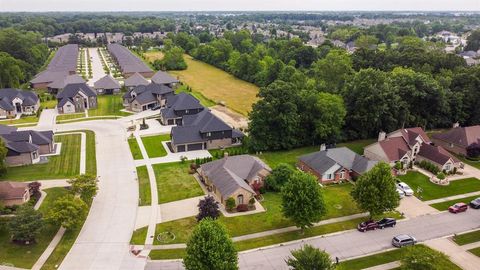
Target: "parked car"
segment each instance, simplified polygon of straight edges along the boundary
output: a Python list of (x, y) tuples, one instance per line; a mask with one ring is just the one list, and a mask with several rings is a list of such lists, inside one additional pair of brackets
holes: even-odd
[(398, 235), (393, 238), (392, 240), (392, 244), (394, 247), (398, 247), (400, 248), (406, 246), (415, 245), (417, 242), (417, 240), (412, 236), (404, 234), (400, 235)]
[(398, 187), (396, 188), (398, 189), (396, 189), (399, 195), (400, 199), (405, 197), (405, 192)]
[(397, 185), (399, 189), (403, 191), (404, 192), (406, 196), (412, 196), (414, 193), (412, 189), (405, 183), (403, 182), (399, 182)]
[(392, 218), (383, 218), (377, 222), (378, 226), (378, 228), (382, 229), (388, 227), (394, 227), (396, 224), (396, 219)]
[(480, 207), (480, 197), (478, 198), (477, 198), (471, 201), (469, 205), (470, 205), (471, 208), (475, 209), (479, 209)]
[(448, 208), (449, 212), (454, 213), (458, 213), (467, 211), (468, 207), (466, 203), (461, 202), (453, 205)]
[(157, 110), (161, 108), (161, 105), (155, 105), (155, 106), (150, 109), (152, 110)]
[(368, 220), (370, 221), (363, 222), (359, 224), (358, 225), (357, 227), (358, 231), (363, 232), (370, 230), (376, 230), (378, 228), (378, 224), (377, 222), (373, 220)]

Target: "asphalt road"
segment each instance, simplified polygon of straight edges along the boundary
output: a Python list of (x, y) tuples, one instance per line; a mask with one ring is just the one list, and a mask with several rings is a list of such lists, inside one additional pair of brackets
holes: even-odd
[[(480, 227), (480, 210), (475, 210), (469, 209), (466, 213), (456, 214), (452, 214), (445, 212), (438, 214), (422, 216), (407, 220), (398, 222), (396, 227), (362, 233), (352, 230), (341, 233), (316, 238), (268, 248), (239, 253), (239, 261), (240, 269), (258, 270), (277, 269), (288, 269), (284, 261), (290, 256), (291, 250), (299, 248), (305, 244), (309, 244), (326, 251), (334, 258), (339, 256), (340, 260), (364, 255), (392, 248), (391, 241), (394, 236), (400, 234), (408, 234), (414, 236), (418, 241), (422, 242), (427, 240), (439, 238), (466, 231), (478, 228)], [(145, 269), (149, 270), (160, 269), (164, 270), (171, 269), (183, 269), (182, 265), (180, 261), (149, 261)]]

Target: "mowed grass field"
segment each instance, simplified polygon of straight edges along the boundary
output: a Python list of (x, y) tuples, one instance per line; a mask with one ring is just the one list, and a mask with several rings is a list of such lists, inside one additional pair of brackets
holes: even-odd
[(161, 60), (163, 58), (164, 54), (160, 51), (156, 50), (151, 50), (153, 51), (148, 51), (143, 54), (147, 61), (152, 62), (156, 60)]
[(259, 88), (253, 84), (238, 79), (224, 71), (208, 64), (195, 60), (189, 55), (184, 56), (188, 66), (187, 70), (179, 71), (170, 71), (169, 73), (177, 77), (183, 82), (192, 87), (194, 92), (199, 92), (207, 98), (215, 102), (224, 101), (229, 108), (245, 116), (251, 111), (252, 106), (257, 100), (256, 96), (259, 90)]
[(131, 113), (119, 111), (125, 108), (122, 106), (122, 99), (121, 95), (101, 95), (97, 97), (98, 104), (97, 109), (92, 109), (88, 110), (89, 117), (104, 116), (126, 116), (131, 115)]

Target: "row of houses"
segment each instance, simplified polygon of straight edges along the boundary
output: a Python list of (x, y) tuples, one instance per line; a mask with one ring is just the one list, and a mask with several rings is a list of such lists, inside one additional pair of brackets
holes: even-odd
[(119, 67), (124, 77), (127, 78), (131, 76), (136, 73), (138, 73), (145, 77), (151, 77), (155, 74), (142, 60), (137, 57), (127, 48), (119, 44), (114, 43), (106, 45), (108, 50), (113, 59)]

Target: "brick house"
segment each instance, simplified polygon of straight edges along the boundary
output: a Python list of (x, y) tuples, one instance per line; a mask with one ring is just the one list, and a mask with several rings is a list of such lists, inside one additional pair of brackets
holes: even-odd
[(77, 84), (70, 84), (66, 86), (61, 92), (56, 95), (58, 102), (57, 109), (60, 114), (73, 113), (84, 112), (85, 110), (97, 108), (97, 96), (96, 92), (92, 89), (85, 83), (81, 83)]
[(5, 206), (21, 205), (29, 201), (30, 197), (30, 193), (28, 183), (18, 182), (0, 181), (0, 203)]
[(182, 125), (183, 121), (183, 116), (196, 114), (205, 109), (196, 98), (191, 95), (182, 92), (178, 94), (167, 97), (166, 106), (160, 110), (160, 120), (163, 125)]
[(337, 183), (341, 181), (354, 179), (364, 173), (370, 170), (377, 163), (359, 155), (345, 147), (326, 149), (325, 150), (323, 145), (321, 151), (301, 156), (297, 163), (297, 167), (301, 170), (315, 175), (321, 184)]
[(174, 90), (168, 86), (151, 83), (147, 85), (140, 85), (130, 90), (123, 95), (123, 106), (128, 110), (135, 112), (139, 112), (147, 110), (159, 105), (160, 106), (164, 106), (166, 102), (167, 98), (174, 95)]
[(467, 156), (467, 148), (473, 144), (480, 144), (480, 125), (471, 126), (465, 127), (461, 127), (455, 124), (453, 128), (445, 132), (432, 135), (432, 139), (435, 145), (441, 146), (449, 151), (460, 155)]

